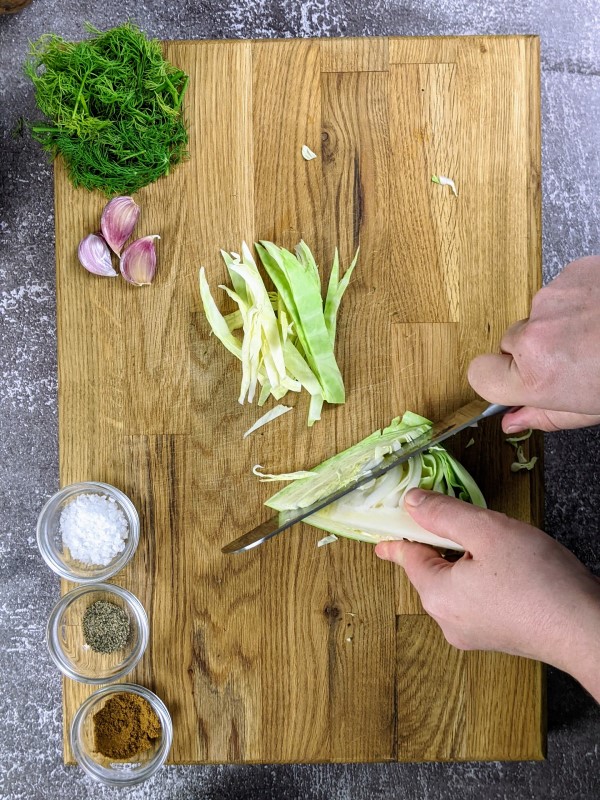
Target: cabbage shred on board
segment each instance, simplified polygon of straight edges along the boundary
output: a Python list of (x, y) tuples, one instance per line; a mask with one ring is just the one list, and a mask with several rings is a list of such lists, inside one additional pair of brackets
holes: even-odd
[[(293, 253), (270, 242), (264, 241), (255, 245), (260, 261), (277, 291), (268, 291), (250, 250), (244, 242), (240, 254), (221, 251), (232, 285), (219, 287), (238, 305), (237, 310), (227, 315), (221, 314), (210, 291), (204, 267), (200, 269), (200, 292), (204, 310), (212, 331), (228, 350), (242, 362), (242, 374), (239, 403), (252, 402), (259, 390), (258, 405), (262, 406), (271, 395), (278, 401), (290, 391), (299, 392), (304, 388), (311, 396), (308, 417), (308, 426), (320, 419), (323, 403), (345, 403), (345, 391), (343, 381), (334, 353), (338, 310), (358, 258), (358, 251), (344, 275), (340, 277), (339, 257), (336, 251), (326, 292), (323, 299), (319, 269), (312, 253), (304, 241), (300, 242)], [(240, 329), (242, 333), (241, 339), (234, 335)]]

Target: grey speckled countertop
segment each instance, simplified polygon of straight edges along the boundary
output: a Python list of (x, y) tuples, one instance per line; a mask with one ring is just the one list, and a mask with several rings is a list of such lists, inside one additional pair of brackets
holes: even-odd
[[(598, 0), (312, 0), (302, 3), (291, 0), (181, 0), (177, 3), (124, 0), (36, 0), (19, 15), (0, 17), (0, 454), (0, 797), (15, 800), (103, 798), (118, 794), (88, 781), (79, 770), (62, 765), (60, 680), (47, 655), (44, 643), (45, 622), (58, 594), (58, 580), (43, 566), (34, 541), (35, 518), (43, 502), (58, 486), (52, 172), (42, 152), (27, 138), (13, 140), (11, 133), (20, 115), (33, 115), (32, 92), (20, 69), (29, 40), (49, 31), (80, 39), (84, 20), (104, 29), (131, 18), (138, 21), (149, 34), (162, 38), (195, 38), (536, 33), (542, 40), (544, 277), (550, 280), (570, 259), (600, 251), (600, 11)], [(524, 798), (595, 800), (600, 797), (600, 708), (568, 677), (551, 669), (548, 680), (548, 761), (541, 763), (212, 767), (166, 768), (147, 784), (127, 793), (128, 798), (231, 800), (245, 798), (330, 798), (334, 800), (389, 798), (517, 800)], [(546, 528), (600, 575), (600, 429), (546, 437)]]

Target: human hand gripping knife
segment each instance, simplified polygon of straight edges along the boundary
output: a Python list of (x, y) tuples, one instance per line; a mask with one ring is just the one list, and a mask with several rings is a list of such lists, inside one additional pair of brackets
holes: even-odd
[(412, 441), (404, 444), (402, 450), (390, 457), (383, 463), (360, 474), (358, 478), (307, 506), (287, 512), (282, 512), (263, 522), (252, 530), (224, 546), (221, 552), (228, 554), (250, 550), (320, 510), (410, 459), (484, 419), (508, 411), (510, 407), (496, 404), (490, 404), (478, 398), (463, 406), (446, 418), (432, 426), (428, 431)]

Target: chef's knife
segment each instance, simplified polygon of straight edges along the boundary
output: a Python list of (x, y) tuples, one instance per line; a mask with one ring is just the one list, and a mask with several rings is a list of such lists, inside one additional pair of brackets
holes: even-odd
[(360, 487), (375, 479), (420, 453), (488, 417), (506, 412), (510, 407), (496, 404), (491, 405), (484, 401), (478, 399), (467, 404), (442, 421), (435, 424), (428, 431), (412, 441), (402, 445), (402, 450), (387, 456), (383, 463), (363, 473), (357, 478), (336, 491), (321, 498), (308, 506), (286, 512), (281, 512), (230, 543), (222, 548), (222, 552), (228, 554), (249, 550), (264, 542)]

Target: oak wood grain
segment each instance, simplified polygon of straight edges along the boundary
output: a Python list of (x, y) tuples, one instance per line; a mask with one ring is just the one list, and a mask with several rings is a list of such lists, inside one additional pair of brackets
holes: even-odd
[(321, 72), (329, 73), (387, 71), (389, 63), (389, 39), (381, 37), (376, 38), (323, 38), (320, 43), (321, 55)]
[[(420, 413), (432, 420), (441, 419), (461, 405), (463, 396), (457, 383), (456, 364), (456, 355), (458, 343), (458, 323), (412, 323), (392, 322), (390, 333), (390, 351), (392, 359), (392, 367), (395, 378), (391, 389), (395, 409), (418, 409)], [(397, 614), (413, 614), (424, 613), (417, 593), (408, 580), (403, 570), (397, 570), (395, 574), (396, 584)], [(400, 319), (400, 314), (393, 312), (392, 320)]]
[(402, 761), (425, 760), (452, 760), (460, 757), (462, 745), (467, 735), (465, 705), (467, 694), (467, 682), (465, 662), (469, 655), (450, 646), (444, 639), (439, 628), (430, 617), (422, 615), (409, 616), (400, 614), (397, 618), (397, 671), (396, 690), (398, 759)]
[[(394, 404), (389, 382), (393, 367), (393, 353), (382, 351), (381, 343), (389, 339), (393, 295), (388, 284), (388, 217), (380, 211), (389, 204), (389, 167), (388, 72), (336, 72), (321, 75), (323, 146), (323, 221), (324, 253), (329, 264), (338, 246), (342, 263), (346, 268), (358, 247), (370, 256), (362, 258), (346, 297), (345, 310), (340, 321), (337, 354), (347, 388), (347, 405), (353, 404), (357, 411), (350, 419), (343, 408), (336, 409), (335, 450), (342, 450), (394, 416)], [(330, 753), (332, 760), (389, 760), (395, 757), (393, 688), (394, 671), (380, 668), (380, 664), (393, 664), (395, 641), (393, 607), (396, 570), (387, 570), (374, 558), (365, 561), (360, 543), (352, 547), (326, 547), (330, 598), (328, 615), (330, 623), (329, 698)], [(377, 593), (364, 593), (365, 583), (377, 585)], [(363, 357), (357, 359), (356, 342), (361, 340)], [(376, 303), (374, 288), (378, 287)]]
[[(141, 516), (141, 543), (131, 564), (113, 580), (141, 597), (151, 620), (150, 648), (130, 678), (154, 689), (168, 704), (175, 724), (171, 763), (234, 763), (542, 758), (545, 749), (543, 675), (540, 664), (496, 654), (461, 653), (447, 644), (400, 569), (376, 559), (370, 546), (344, 540), (323, 549), (315, 546), (322, 533), (303, 525), (245, 555), (223, 557), (220, 547), (270, 514), (262, 504), (274, 488), (256, 481), (249, 469), (258, 462), (275, 471), (310, 467), (388, 422), (408, 408), (435, 419), (473, 397), (464, 373), (473, 355), (497, 347), (505, 326), (525, 315), (540, 280), (539, 45), (533, 36), (167, 43), (166, 55), (191, 75), (185, 111), (190, 125), (190, 160), (136, 197), (143, 210), (137, 234), (160, 233), (158, 274), (152, 287), (132, 288), (120, 278), (98, 279), (78, 267), (76, 252), (79, 238), (96, 229), (105, 199), (72, 187), (59, 160), (55, 169), (60, 461), (61, 484), (87, 479), (111, 482), (131, 496)], [(238, 405), (239, 365), (210, 333), (197, 294), (198, 267), (205, 266), (211, 287), (227, 280), (219, 252), (264, 237), (291, 248), (303, 237), (314, 251), (326, 281), (336, 246), (345, 267), (359, 245), (361, 258), (339, 314), (337, 354), (348, 392), (346, 405), (324, 408), (321, 422), (306, 428), (307, 397), (285, 397), (295, 410), (244, 441), (241, 435), (259, 416), (256, 405)], [(541, 523), (541, 471), (511, 475), (512, 452), (494, 419), (452, 441), (452, 449), (476, 477), (492, 507), (537, 524)], [(65, 760), (72, 761), (67, 739), (70, 720), (91, 687), (64, 681)], [(454, 177), (460, 196), (430, 182), (433, 173)], [(311, 162), (301, 158), (304, 143), (319, 156)], [(526, 446), (541, 456), (541, 442), (534, 438)]]
[(388, 54), (390, 65), (399, 64), (427, 64), (456, 63), (459, 50), (463, 43), (479, 41), (478, 37), (447, 36), (449, 37), (402, 37), (389, 39)]
[[(390, 143), (392, 154), (390, 168), (390, 257), (396, 268), (393, 273), (395, 279), (394, 296), (397, 300), (397, 313), (402, 320), (412, 322), (452, 322), (458, 320), (458, 295), (459, 291), (457, 253), (459, 239), (456, 223), (457, 198), (452, 195), (449, 188), (431, 183), (431, 174), (444, 174), (461, 182), (455, 168), (461, 141), (457, 136), (455, 64), (398, 64), (390, 67)], [(408, 163), (414, 166), (410, 171), (405, 170)]]

